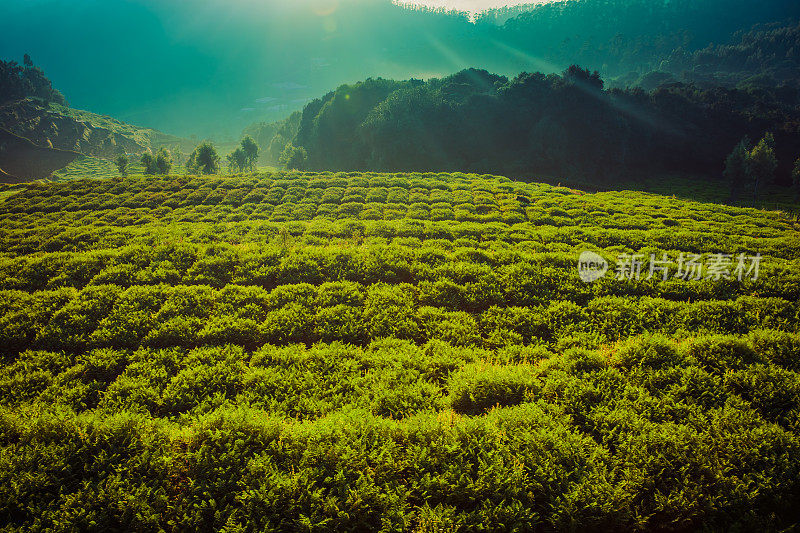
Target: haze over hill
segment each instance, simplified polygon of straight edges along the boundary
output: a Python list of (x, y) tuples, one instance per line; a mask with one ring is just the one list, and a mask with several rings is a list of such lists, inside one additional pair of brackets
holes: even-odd
[[(403, 8), (385, 0), (311, 0), (287, 3), (227, 2), (208, 0), (193, 2), (132, 0), (128, 2), (41, 0), (26, 2), (14, 0), (0, 4), (0, 57), (18, 57), (29, 52), (75, 107), (114, 116), (120, 120), (185, 136), (237, 137), (242, 128), (252, 122), (278, 120), (342, 83), (373, 77), (401, 79), (441, 77), (470, 66), (510, 76), (523, 71), (559, 72), (574, 62), (600, 71), (605, 77), (652, 69), (676, 48), (692, 51), (712, 43), (729, 43), (733, 33), (756, 24), (800, 16), (800, 5), (786, 0), (769, 0), (756, 5), (746, 0), (690, 2), (684, 1), (655, 6), (650, 0), (620, 1), (591, 0), (543, 5), (528, 14), (515, 9), (491, 12), (471, 22), (468, 14)], [(47, 39), (31, 39), (30, 35), (48, 35)]]

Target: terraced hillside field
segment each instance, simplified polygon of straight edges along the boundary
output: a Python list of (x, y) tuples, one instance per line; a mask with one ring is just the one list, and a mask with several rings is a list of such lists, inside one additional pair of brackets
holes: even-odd
[[(0, 525), (4, 531), (78, 530), (377, 531), (783, 530), (800, 522), (800, 239), (797, 226), (783, 214), (628, 192), (590, 193), (487, 176), (448, 174), (275, 173), (240, 177), (179, 177), (82, 180), (31, 186), (0, 198)], [(606, 276), (589, 284), (579, 278), (578, 257), (592, 250), (611, 262)], [(684, 276), (690, 264), (705, 268)]]

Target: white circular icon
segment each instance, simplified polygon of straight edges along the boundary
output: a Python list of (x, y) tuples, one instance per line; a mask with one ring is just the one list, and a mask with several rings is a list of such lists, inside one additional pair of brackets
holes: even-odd
[(579, 275), (582, 281), (589, 283), (596, 281), (604, 277), (608, 270), (608, 263), (603, 257), (596, 253), (591, 251), (583, 251), (579, 257), (578, 266)]

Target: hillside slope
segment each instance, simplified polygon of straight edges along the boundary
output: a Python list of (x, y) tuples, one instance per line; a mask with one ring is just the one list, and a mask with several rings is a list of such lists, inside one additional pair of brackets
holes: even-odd
[(36, 144), (27, 139), (0, 127), (0, 182), (11, 183), (18, 183), (48, 176), (57, 170), (65, 167), (81, 155), (75, 152), (48, 147), (43, 147)]
[[(52, 103), (45, 103), (35, 99), (28, 98), (0, 106), (0, 128), (15, 137), (15, 141), (4, 144), (0, 148), (0, 166), (12, 177), (0, 179), (6, 181), (26, 181), (50, 177), (54, 171), (64, 168), (79, 155), (110, 160), (123, 153), (137, 155), (164, 147), (177, 151), (191, 151), (191, 141), (146, 128), (140, 128), (109, 117)], [(67, 153), (73, 153), (72, 159), (62, 156)]]
[(148, 148), (146, 138), (136, 136), (136, 130), (127, 135), (106, 127), (98, 127), (87, 117), (83, 121), (77, 113), (69, 113), (69, 108), (52, 104), (46, 105), (31, 99), (27, 99), (0, 107), (0, 126), (30, 140), (40, 146), (67, 150), (109, 158), (121, 152), (140, 153)]
[[(178, 530), (369, 531), (602, 531), (783, 530), (797, 523), (800, 504), (800, 236), (797, 225), (782, 213), (691, 202), (636, 192), (585, 193), (571, 189), (464, 174), (280, 173), (245, 176), (133, 178), (31, 185), (0, 201), (0, 452), (0, 529)], [(609, 261), (609, 273), (593, 283), (581, 282), (576, 262), (589, 249)], [(691, 262), (707, 267), (698, 275), (676, 276)], [(631, 254), (642, 254), (643, 275), (633, 277)], [(650, 254), (660, 261), (654, 275), (647, 277)]]

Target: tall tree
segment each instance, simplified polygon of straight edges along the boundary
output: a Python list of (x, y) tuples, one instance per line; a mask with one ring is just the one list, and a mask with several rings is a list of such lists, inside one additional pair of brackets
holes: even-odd
[(768, 132), (753, 148), (750, 152), (748, 168), (753, 189), (753, 199), (755, 204), (758, 192), (760, 186), (773, 180), (778, 163), (775, 153), (774, 142), (774, 138), (771, 132)]
[(155, 165), (157, 173), (163, 175), (168, 175), (172, 167), (173, 161), (171, 153), (165, 148), (163, 146), (158, 152), (155, 158)]
[(288, 143), (283, 151), (279, 160), (279, 164), (290, 170), (301, 170), (305, 169), (308, 159), (307, 151), (302, 147), (296, 147), (290, 143)]
[(575, 85), (584, 89), (598, 91), (602, 90), (604, 86), (604, 83), (598, 71), (591, 72), (589, 69), (584, 69), (577, 65), (571, 65), (568, 69), (563, 72), (562, 78), (566, 83)]
[(229, 170), (234, 171), (242, 172), (248, 164), (248, 159), (246, 154), (242, 147), (237, 147), (234, 151), (228, 154), (227, 158), (228, 166)]
[(115, 163), (120, 173), (123, 177), (127, 176), (129, 160), (125, 154), (121, 154), (116, 158)]
[(256, 142), (251, 136), (247, 135), (241, 140), (241, 148), (245, 161), (246, 165), (251, 171), (255, 169), (259, 154), (259, 148)]
[(749, 149), (750, 141), (746, 136), (737, 145), (728, 157), (726, 157), (724, 174), (730, 185), (730, 197), (729, 201), (732, 203), (737, 201), (745, 184), (748, 179), (749, 173), (748, 167), (749, 163)]
[(66, 105), (66, 101), (61, 93), (52, 87), (51, 81), (47, 78), (39, 67), (35, 66), (30, 56), (25, 53), (22, 66), (13, 61), (6, 61), (0, 60), (0, 104), (29, 97), (34, 97), (49, 102)]
[(204, 141), (195, 148), (186, 163), (187, 170), (191, 172), (200, 172), (207, 175), (217, 173), (219, 170), (220, 157), (211, 141)]
[(156, 165), (156, 159), (150, 152), (145, 152), (140, 159), (141, 164), (144, 166), (144, 173), (150, 175), (154, 175), (158, 173), (158, 169)]
[(793, 168), (792, 174), (792, 178), (794, 193), (794, 199), (795, 203), (800, 202), (800, 158), (798, 158)]

